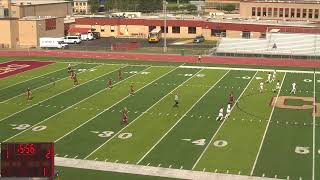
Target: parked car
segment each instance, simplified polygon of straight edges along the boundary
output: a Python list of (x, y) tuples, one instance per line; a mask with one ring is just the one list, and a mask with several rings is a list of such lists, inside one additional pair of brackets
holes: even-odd
[(205, 39), (203, 35), (199, 35), (201, 36), (196, 36), (193, 41), (195, 43), (200, 43), (205, 41)]
[(55, 38), (47, 37), (43, 37), (39, 39), (40, 44), (40, 48), (54, 48), (63, 49), (68, 47), (68, 44), (66, 44), (65, 45), (63, 36), (62, 38)]
[(87, 40), (85, 41), (92, 40), (94, 39), (93, 33), (89, 32), (87, 33), (81, 33), (80, 36), (81, 41), (82, 40)]
[(82, 41), (81, 40), (79, 36), (66, 36), (64, 39), (64, 43), (73, 44), (78, 44)]
[(94, 39), (100, 39), (101, 38), (100, 33), (101, 32), (92, 32), (93, 34)]

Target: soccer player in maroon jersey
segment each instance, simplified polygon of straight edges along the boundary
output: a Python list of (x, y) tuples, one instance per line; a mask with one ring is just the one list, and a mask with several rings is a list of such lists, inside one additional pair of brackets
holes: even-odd
[(122, 123), (128, 124), (126, 123), (128, 123), (128, 111), (126, 107), (125, 107), (122, 112)]
[(133, 83), (131, 83), (130, 88), (130, 95), (133, 96), (135, 92), (134, 89)]
[(108, 86), (111, 90), (113, 86), (112, 84), (113, 82), (111, 77), (108, 82)]
[(27, 88), (27, 94), (26, 92), (27, 98), (27, 100), (31, 100), (32, 98), (32, 92), (30, 88)]
[(234, 104), (235, 98), (233, 94), (233, 92), (231, 92), (229, 96), (229, 100), (228, 104), (231, 104), (232, 107)]
[(77, 79), (77, 75), (74, 71), (73, 74), (72, 78), (74, 82), (74, 86), (77, 86), (79, 84)]
[(118, 72), (118, 76), (119, 80), (122, 80), (123, 78), (122, 71), (121, 67)]

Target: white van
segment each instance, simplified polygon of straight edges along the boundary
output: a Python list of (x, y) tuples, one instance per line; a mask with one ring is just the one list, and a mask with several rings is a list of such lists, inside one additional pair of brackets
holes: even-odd
[(67, 36), (64, 38), (64, 42), (70, 44), (78, 44), (82, 41), (81, 40), (79, 36)]
[(93, 33), (89, 32), (87, 33), (83, 33), (80, 35), (80, 39), (83, 40), (93, 40), (94, 38)]
[(67, 47), (69, 47), (67, 46), (69, 45), (64, 43), (64, 39), (63, 37), (61, 38), (55, 38), (47, 37), (43, 37), (39, 39), (40, 43), (40, 48), (54, 48), (63, 49)]

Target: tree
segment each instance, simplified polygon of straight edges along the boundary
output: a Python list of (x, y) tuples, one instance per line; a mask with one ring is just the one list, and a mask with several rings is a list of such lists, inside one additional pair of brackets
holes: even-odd
[(100, 8), (99, 1), (100, 0), (89, 0), (90, 9), (92, 13), (95, 13), (99, 11), (99, 6)]
[(226, 4), (222, 6), (222, 9), (225, 11), (230, 12), (236, 9), (236, 8), (235, 4)]
[(196, 11), (197, 9), (197, 7), (196, 6), (192, 4), (188, 4), (186, 7), (186, 11), (187, 10), (190, 12)]

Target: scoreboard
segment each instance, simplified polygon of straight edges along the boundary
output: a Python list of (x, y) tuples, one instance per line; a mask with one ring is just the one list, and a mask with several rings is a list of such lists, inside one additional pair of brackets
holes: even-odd
[(1, 177), (54, 177), (54, 143), (1, 143)]

